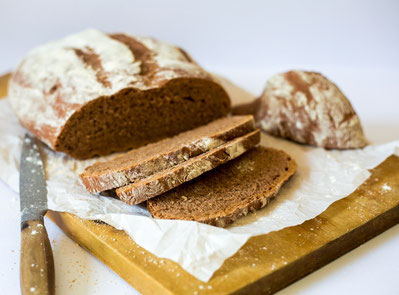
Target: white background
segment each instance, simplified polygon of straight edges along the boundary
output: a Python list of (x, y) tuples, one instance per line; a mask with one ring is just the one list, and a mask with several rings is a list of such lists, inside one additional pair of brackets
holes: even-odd
[(150, 35), (186, 48), (200, 63), (207, 67), (248, 68), (266, 68), (272, 66), (313, 66), (326, 65), (358, 67), (399, 68), (399, 2), (395, 0), (387, 1), (350, 1), (346, 0), (330, 1), (276, 1), (243, 1), (221, 0), (181, 1), (172, 0), (156, 1), (152, 0), (142, 1), (78, 1), (74, 0), (58, 1), (28, 1), (0, 0), (0, 53), (1, 59), (0, 70), (12, 69), (17, 61), (31, 48), (44, 42), (90, 27), (101, 29), (110, 32), (124, 31), (140, 35)]
[[(184, 47), (199, 63), (208, 69), (224, 74), (257, 95), (261, 92), (266, 80), (271, 74), (293, 68), (297, 68), (320, 71), (336, 82), (349, 98), (360, 116), (369, 139), (379, 143), (399, 139), (399, 1), (183, 1), (111, 1), (46, 1), (22, 1), (0, 0), (0, 73), (13, 69), (18, 61), (30, 49), (42, 43), (88, 27), (92, 27), (111, 32), (126, 32), (139, 35), (150, 35)], [(399, 294), (399, 225), (395, 227), (329, 265), (285, 289), (280, 294)], [(54, 224), (46, 220), (55, 256), (58, 294), (134, 294), (134, 290), (105, 266), (66, 237)], [(19, 294), (18, 262), (19, 258), (19, 215), (18, 196), (0, 182), (0, 294)]]

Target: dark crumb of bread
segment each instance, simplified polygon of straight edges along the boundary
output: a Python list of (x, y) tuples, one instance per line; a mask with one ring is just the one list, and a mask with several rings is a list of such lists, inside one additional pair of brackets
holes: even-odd
[(109, 154), (113, 152), (122, 151), (135, 148), (173, 136), (184, 131), (192, 129), (227, 115), (230, 110), (230, 102), (228, 96), (221, 86), (208, 80), (195, 78), (179, 78), (167, 82), (164, 86), (144, 91), (138, 91), (133, 88), (129, 88), (122, 90), (116, 94), (108, 97), (101, 97), (86, 104), (70, 118), (57, 139), (55, 146), (55, 150), (65, 152), (73, 157), (82, 159)]
[(270, 148), (256, 147), (236, 159), (218, 167), (207, 173), (170, 191), (148, 201), (148, 209), (153, 218), (170, 219), (192, 220), (223, 227), (231, 223), (250, 212), (257, 210), (267, 205), (272, 198), (276, 196), (281, 186), (295, 173), (297, 165), (285, 152)]

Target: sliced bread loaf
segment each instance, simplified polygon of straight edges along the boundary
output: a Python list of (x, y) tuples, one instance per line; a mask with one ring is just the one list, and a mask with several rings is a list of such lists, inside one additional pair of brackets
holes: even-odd
[(223, 165), (199, 177), (147, 202), (147, 206), (150, 213), (154, 218), (192, 220), (223, 227), (246, 215), (267, 205), (277, 194), (281, 186), (295, 173), (297, 166), (295, 161), (285, 152), (270, 148), (256, 147), (238, 158)]
[(108, 34), (95, 30), (87, 30), (41, 46), (30, 52), (17, 67), (10, 81), (9, 88), (10, 103), (22, 125), (54, 150), (64, 152), (73, 157), (82, 159), (124, 151), (166, 138), (197, 127), (227, 115), (230, 110), (230, 100), (224, 89), (182, 49), (152, 38), (133, 36), (126, 34)]
[(241, 155), (256, 145), (260, 142), (260, 130), (255, 130), (248, 134), (234, 139), (218, 147), (214, 148), (207, 152), (199, 155), (177, 165), (173, 167), (157, 173), (147, 178), (135, 182), (120, 188), (116, 189), (117, 196), (123, 201), (131, 205), (137, 204), (159, 195), (195, 178), (204, 173)]
[(98, 162), (91, 166), (87, 167), (80, 177), (87, 190), (92, 193), (98, 192), (124, 186), (137, 180), (143, 179), (149, 176), (174, 166), (187, 160), (192, 157), (208, 151), (225, 143), (233, 139), (247, 134), (255, 129), (254, 124), (254, 120), (252, 116), (248, 115), (246, 116), (236, 116), (219, 119), (208, 124), (167, 139), (130, 151), (105, 162)]

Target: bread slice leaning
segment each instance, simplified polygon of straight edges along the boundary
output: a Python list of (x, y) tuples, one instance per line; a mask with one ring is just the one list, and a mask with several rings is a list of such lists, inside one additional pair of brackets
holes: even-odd
[(243, 136), (234, 139), (218, 147), (212, 149), (205, 153), (199, 155), (168, 169), (159, 172), (147, 178), (135, 182), (120, 188), (116, 189), (116, 193), (119, 198), (126, 203), (132, 205), (143, 202), (170, 190), (182, 184), (195, 178), (204, 173), (241, 155), (256, 145), (260, 142), (260, 130), (255, 130)]
[(199, 177), (155, 198), (148, 200), (147, 205), (148, 210), (153, 217), (163, 219), (170, 219), (191, 220), (217, 226), (224, 227), (250, 212), (260, 209), (267, 205), (277, 194), (282, 185), (295, 173), (297, 166), (295, 161), (285, 152), (270, 148), (256, 147), (239, 157)]
[(95, 193), (123, 186), (138, 180), (146, 178), (154, 174), (172, 167), (181, 163), (193, 157), (208, 151), (225, 143), (233, 139), (247, 134), (255, 129), (253, 116), (247, 115), (245, 116), (238, 116), (228, 117), (216, 120), (206, 125), (182, 133), (178, 135), (131, 151), (120, 155), (111, 160), (104, 162), (98, 162), (91, 166), (87, 167), (80, 177), (83, 184), (90, 193)]

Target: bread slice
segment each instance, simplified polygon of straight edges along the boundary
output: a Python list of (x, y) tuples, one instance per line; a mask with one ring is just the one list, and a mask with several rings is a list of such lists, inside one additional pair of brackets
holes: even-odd
[(117, 196), (123, 201), (132, 205), (140, 203), (170, 190), (180, 185), (185, 182), (189, 181), (210, 170), (239, 156), (260, 142), (260, 131), (256, 130), (248, 134), (234, 139), (205, 153), (199, 155), (166, 170), (157, 173), (145, 179), (137, 181), (126, 186), (116, 189)]
[(99, 192), (123, 186), (156, 173), (174, 166), (211, 149), (219, 146), (233, 139), (244, 135), (254, 130), (254, 120), (252, 116), (247, 115), (245, 116), (239, 116), (227, 117), (216, 120), (208, 124), (167, 139), (136, 149), (116, 157), (110, 161), (104, 162), (98, 162), (91, 166), (87, 167), (80, 177), (87, 190), (92, 193)]
[(270, 148), (256, 147), (238, 158), (223, 165), (199, 177), (147, 202), (148, 211), (154, 218), (192, 220), (217, 226), (224, 227), (250, 212), (257, 210), (267, 205), (277, 194), (281, 186), (295, 173), (297, 166), (295, 161), (285, 152)]

